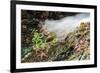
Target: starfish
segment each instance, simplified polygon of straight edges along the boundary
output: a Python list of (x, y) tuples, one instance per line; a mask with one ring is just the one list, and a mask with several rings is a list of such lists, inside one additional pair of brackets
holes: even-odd
[(38, 56), (37, 54), (37, 57), (41, 58), (39, 59), (42, 60), (49, 58), (48, 57), (47, 53), (45, 52), (43, 51), (45, 50), (41, 50), (37, 51)]

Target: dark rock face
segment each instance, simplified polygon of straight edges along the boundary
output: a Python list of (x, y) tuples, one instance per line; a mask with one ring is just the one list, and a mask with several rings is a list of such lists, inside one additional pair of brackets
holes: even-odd
[(36, 11), (26, 10), (22, 10), (22, 19), (33, 19), (33, 18), (41, 20), (50, 19), (57, 20), (67, 16), (72, 16), (78, 14), (78, 12), (74, 13), (76, 12), (72, 13), (74, 12), (61, 12), (47, 11)]

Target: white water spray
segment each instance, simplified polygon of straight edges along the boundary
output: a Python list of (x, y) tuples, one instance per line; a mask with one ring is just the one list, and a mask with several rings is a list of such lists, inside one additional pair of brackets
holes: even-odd
[(59, 20), (47, 20), (45, 21), (45, 25), (43, 27), (48, 29), (48, 31), (53, 32), (55, 32), (57, 36), (60, 40), (65, 38), (67, 36), (67, 32), (68, 33), (74, 30), (75, 30), (76, 27), (79, 26), (80, 22), (84, 21), (87, 22), (85, 21), (90, 21), (90, 14), (88, 13), (81, 13), (83, 14), (79, 14), (72, 16), (68, 16)]

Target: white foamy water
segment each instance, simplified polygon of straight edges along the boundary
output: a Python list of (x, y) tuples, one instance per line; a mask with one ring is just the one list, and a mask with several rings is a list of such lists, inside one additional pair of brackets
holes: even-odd
[(61, 39), (65, 38), (67, 35), (67, 33), (72, 31), (75, 30), (76, 27), (79, 26), (80, 22), (85, 21), (90, 21), (90, 14), (88, 13), (81, 13), (83, 14), (79, 14), (72, 16), (68, 16), (63, 18), (59, 20), (47, 20), (45, 21), (45, 25), (43, 25), (43, 27), (48, 29), (48, 31), (53, 32), (55, 32), (58, 38)]

